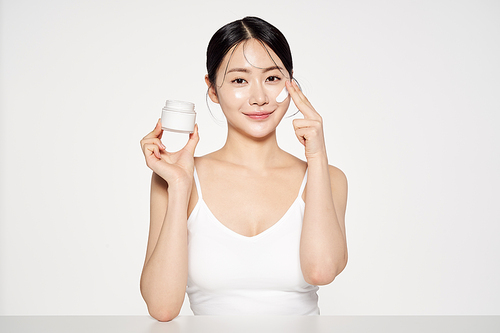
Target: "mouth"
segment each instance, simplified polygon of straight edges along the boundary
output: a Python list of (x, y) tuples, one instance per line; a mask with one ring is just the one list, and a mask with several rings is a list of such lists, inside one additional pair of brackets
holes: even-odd
[(266, 111), (264, 112), (259, 112), (243, 113), (243, 114), (251, 119), (258, 120), (262, 120), (267, 118), (275, 111)]

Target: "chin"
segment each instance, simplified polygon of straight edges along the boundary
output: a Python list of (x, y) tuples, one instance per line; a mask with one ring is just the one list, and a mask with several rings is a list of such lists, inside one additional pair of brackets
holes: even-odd
[(245, 132), (247, 135), (259, 140), (267, 139), (269, 137), (275, 134), (277, 126), (271, 126), (267, 127), (266, 125), (266, 128), (254, 129), (247, 129)]
[(238, 132), (248, 137), (254, 138), (258, 140), (265, 139), (275, 134), (277, 127), (282, 119), (284, 114), (277, 114), (275, 111), (269, 118), (262, 120), (252, 120), (245, 117), (248, 117), (244, 115), (243, 122), (241, 118), (239, 119), (235, 119), (235, 122), (228, 122), (228, 125), (234, 129)]

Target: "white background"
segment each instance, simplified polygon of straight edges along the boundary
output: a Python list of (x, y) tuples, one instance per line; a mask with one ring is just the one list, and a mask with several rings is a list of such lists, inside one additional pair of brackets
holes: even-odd
[[(347, 220), (349, 262), (345, 271), (331, 284), (319, 289), (321, 313), (327, 315), (429, 314), (433, 315), (500, 314), (500, 215), (499, 206), (500, 166), (500, 3), (496, 1), (266, 1), (54, 0), (5, 0), (1, 2), (0, 225), (0, 315), (94, 314), (148, 314), (138, 289), (148, 233), (150, 172), (145, 165), (138, 141), (153, 128), (166, 98), (195, 102), (201, 138), (196, 155), (202, 155), (222, 146), (226, 130), (212, 119), (205, 104), (205, 50), (211, 35), (222, 25), (250, 14), (260, 16), (278, 27), (287, 37), (293, 52), (295, 74), (310, 100), (324, 119), (330, 163), (346, 172), (350, 187)], [(303, 158), (303, 148), (292, 134), (290, 117), (279, 126), (279, 143), (287, 150)], [(187, 300), (180, 314), (191, 314)]]

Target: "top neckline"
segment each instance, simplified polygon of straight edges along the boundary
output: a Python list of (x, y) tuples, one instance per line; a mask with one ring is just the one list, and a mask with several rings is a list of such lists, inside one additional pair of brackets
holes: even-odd
[(308, 169), (306, 169), (298, 194), (296, 198), (289, 207), (279, 220), (263, 231), (256, 235), (252, 236), (246, 236), (239, 233), (231, 229), (225, 225), (216, 217), (203, 199), (199, 178), (195, 166), (193, 174), (198, 195), (198, 200), (192, 213), (202, 205), (206, 208), (210, 215), (211, 219), (214, 223), (216, 225), (224, 231), (234, 236), (242, 239), (251, 240), (255, 240), (260, 238), (267, 234), (278, 227), (286, 218), (290, 213), (292, 209), (297, 203), (301, 201), (305, 204), (302, 198), (303, 191), (307, 182)]

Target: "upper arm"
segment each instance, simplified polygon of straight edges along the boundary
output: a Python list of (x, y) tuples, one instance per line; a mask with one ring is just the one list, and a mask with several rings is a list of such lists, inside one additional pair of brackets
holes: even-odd
[(151, 181), (150, 204), (150, 225), (145, 263), (146, 264), (154, 251), (163, 223), (167, 210), (168, 197), (167, 184), (165, 180), (153, 172)]
[(348, 189), (347, 178), (345, 174), (339, 169), (335, 167), (330, 165), (329, 168), (330, 179), (333, 199), (338, 221), (344, 235), (345, 240), (346, 239), (345, 218), (346, 209), (347, 205), (347, 199)]

